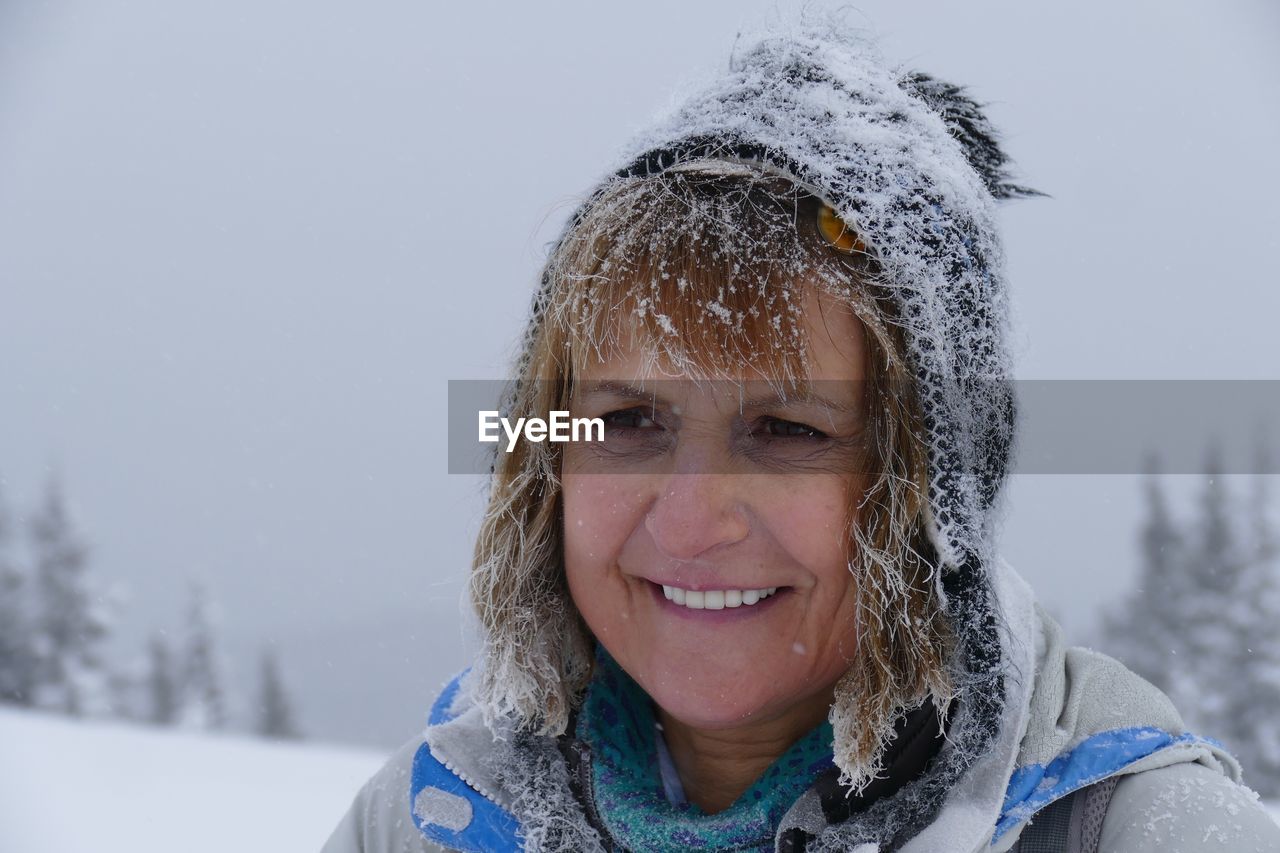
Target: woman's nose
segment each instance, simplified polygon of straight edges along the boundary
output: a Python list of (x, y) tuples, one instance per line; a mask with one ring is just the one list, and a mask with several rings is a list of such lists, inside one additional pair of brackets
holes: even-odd
[(743, 477), (731, 474), (675, 473), (667, 477), (645, 519), (645, 526), (658, 548), (667, 558), (684, 561), (695, 559), (718, 547), (732, 544), (746, 538), (750, 530), (748, 518), (739, 491)]

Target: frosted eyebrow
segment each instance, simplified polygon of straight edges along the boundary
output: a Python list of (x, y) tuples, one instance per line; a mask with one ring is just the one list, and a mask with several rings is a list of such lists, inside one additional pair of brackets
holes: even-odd
[(652, 404), (663, 403), (667, 402), (653, 392), (647, 392), (634, 386), (620, 382), (604, 380), (592, 383), (572, 396), (576, 399), (582, 399), (600, 395), (610, 395)]
[(805, 383), (798, 386), (793, 390), (785, 394), (771, 394), (752, 397), (742, 400), (743, 408), (777, 408), (792, 405), (806, 405), (826, 408), (839, 413), (849, 415), (859, 415), (862, 409), (856, 404), (835, 400), (817, 393), (811, 385)]
[[(765, 394), (742, 399), (740, 403), (741, 407), (757, 409), (782, 408), (791, 405), (806, 405), (820, 407), (842, 414), (856, 416), (862, 413), (859, 405), (835, 400), (820, 394), (807, 382), (784, 394)], [(622, 382), (603, 380), (588, 385), (573, 397), (578, 398), (587, 398), (598, 395), (610, 395), (651, 404), (666, 404), (665, 400), (655, 392), (644, 390)]]

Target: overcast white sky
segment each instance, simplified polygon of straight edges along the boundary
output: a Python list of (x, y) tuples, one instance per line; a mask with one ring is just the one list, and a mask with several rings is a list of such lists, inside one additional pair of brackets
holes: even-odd
[[(0, 4), (0, 487), (10, 506), (29, 508), (52, 470), (60, 474), (101, 580), (127, 586), (123, 647), (136, 650), (152, 629), (179, 630), (187, 579), (203, 577), (219, 601), (235, 670), (248, 681), (247, 652), (268, 638), (279, 643), (312, 732), (391, 745), (415, 730), (438, 683), (463, 663), (457, 607), (480, 506), (480, 480), (445, 474), (445, 381), (504, 376), (542, 256), (574, 199), (598, 179), (628, 137), (694, 72), (723, 64), (738, 28), (794, 6), (769, 2), (341, 3), (330, 0), (65, 0), (57, 4)], [(1003, 213), (1023, 378), (1280, 378), (1278, 246), (1280, 182), (1280, 8), (1273, 2), (884, 2), (849, 5), (849, 21), (879, 31), (888, 56), (972, 88), (1003, 132), (1022, 179), (1054, 197), (1008, 204)], [(1079, 638), (1086, 635), (1102, 593), (1131, 575), (1139, 485), (1133, 477), (1021, 476), (1012, 483), (1005, 552)]]

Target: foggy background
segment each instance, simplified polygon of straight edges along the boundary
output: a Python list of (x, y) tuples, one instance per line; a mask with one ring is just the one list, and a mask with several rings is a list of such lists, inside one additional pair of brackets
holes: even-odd
[[(571, 208), (681, 80), (725, 63), (736, 32), (790, 6), (770, 2), (492, 3), (68, 0), (54, 4), (0, 0), (0, 495), (21, 522), (56, 477), (90, 553), (91, 577), (118, 595), (115, 653), (139, 658), (152, 631), (180, 632), (190, 581), (203, 580), (220, 613), (220, 635), (243, 706), (261, 645), (275, 644), (305, 732), (317, 738), (392, 747), (423, 725), (431, 694), (467, 660), (458, 610), (481, 505), (482, 479), (446, 473), (446, 381), (505, 377), (544, 253)], [(1053, 196), (1002, 207), (1022, 379), (1280, 379), (1278, 247), (1280, 179), (1280, 6), (1267, 0), (1073, 4), (864, 2), (848, 8), (849, 22), (878, 31), (889, 58), (970, 87), (1003, 134), (1020, 180)], [(1137, 476), (1015, 476), (1003, 550), (1077, 641), (1090, 640), (1101, 606), (1134, 577), (1141, 495)], [(1189, 500), (1199, 479), (1173, 478), (1175, 500)]]

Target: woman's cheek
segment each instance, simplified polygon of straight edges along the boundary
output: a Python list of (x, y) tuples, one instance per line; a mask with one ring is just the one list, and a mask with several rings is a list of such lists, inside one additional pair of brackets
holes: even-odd
[[(807, 481), (788, 484), (788, 488), (774, 491), (768, 506), (759, 508), (758, 514), (770, 519), (774, 534), (796, 561), (814, 570), (826, 567), (834, 562), (845, 565), (842, 531), (846, 523), (848, 491), (842, 482), (816, 482), (810, 477)], [(770, 495), (770, 490), (757, 490), (756, 495)]]
[(567, 570), (572, 574), (595, 573), (615, 564), (618, 552), (629, 534), (635, 514), (639, 509), (634, 488), (630, 488), (618, 478), (604, 475), (578, 474), (564, 478), (565, 539)]

